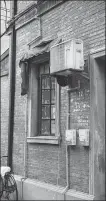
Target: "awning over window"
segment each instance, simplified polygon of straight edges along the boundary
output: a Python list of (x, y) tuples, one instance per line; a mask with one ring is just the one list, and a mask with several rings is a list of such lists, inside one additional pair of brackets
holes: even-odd
[(21, 59), (19, 63), (19, 66), (22, 62), (26, 62), (30, 59), (37, 56), (46, 52), (49, 52), (50, 50), (50, 45), (48, 44), (42, 47), (37, 47), (31, 50), (29, 50), (26, 52), (24, 54)]
[(57, 38), (55, 40), (51, 39), (47, 40), (43, 40), (37, 45), (32, 49), (27, 51), (27, 53), (26, 51), (20, 60), (19, 64), (20, 66), (21, 62), (26, 62), (32, 58), (44, 53), (49, 52), (50, 51), (50, 47), (54, 45), (54, 44), (58, 44), (59, 43), (61, 39)]
[(21, 95), (23, 95), (27, 94), (28, 88), (28, 66), (27, 62), (31, 59), (38, 56), (39, 55), (43, 54), (50, 51), (50, 47), (54, 45), (54, 44), (58, 44), (60, 41), (60, 39), (58, 38), (54, 40), (45, 40), (41, 41), (37, 46), (36, 44), (36, 47), (31, 50), (29, 50), (26, 52), (24, 54), (20, 60), (19, 65), (21, 69), (21, 77), (22, 81), (21, 86)]

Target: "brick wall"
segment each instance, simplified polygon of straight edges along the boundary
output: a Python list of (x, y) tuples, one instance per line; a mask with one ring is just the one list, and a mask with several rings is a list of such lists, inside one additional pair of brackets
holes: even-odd
[[(1, 69), (0, 75), (1, 75), (0, 79), (1, 85), (1, 156), (3, 155), (7, 155), (8, 153), (7, 154), (8, 140), (8, 122), (9, 106), (9, 86), (8, 69), (9, 64), (8, 62), (9, 56), (6, 56), (1, 62), (1, 67), (0, 71)], [(3, 164), (6, 164), (6, 160), (2, 159), (4, 160), (2, 160)]]
[(88, 50), (99, 48), (105, 45), (105, 41), (105, 3), (104, 1), (67, 1), (60, 6), (48, 12), (41, 17), (42, 27), (42, 36), (45, 37), (48, 35), (54, 36), (63, 34), (62, 35), (63, 39), (75, 38), (79, 38), (83, 40), (84, 44), (84, 53), (86, 54), (90, 51)]
[(25, 9), (32, 4), (36, 2), (36, 0), (32, 0), (34, 1), (18, 1), (17, 6), (17, 13), (18, 13)]
[[(105, 39), (104, 30), (104, 10), (104, 1), (67, 1), (56, 8), (52, 10), (41, 16), (41, 23), (42, 37), (50, 36), (57, 37), (57, 34), (63, 34), (63, 39), (67, 39), (73, 37), (77, 37), (83, 39), (84, 43), (84, 51), (87, 55), (90, 49), (98, 48), (104, 46), (104, 37)], [(39, 144), (28, 144), (27, 151), (27, 176), (30, 178), (35, 178), (41, 181), (49, 182), (54, 184), (58, 184), (62, 186), (66, 186), (66, 164), (65, 133), (66, 128), (67, 106), (67, 93), (66, 88), (61, 88), (61, 95), (60, 128), (60, 132), (62, 137), (62, 141), (60, 146), (53, 145)], [(16, 83), (15, 116), (14, 139), (14, 150), (13, 154), (14, 172), (19, 175), (24, 175), (24, 167), (23, 163), (24, 157), (24, 151), (25, 129), (25, 111), (26, 97), (21, 97), (21, 81), (20, 74), (19, 61), (24, 53), (28, 48), (27, 43), (35, 38), (38, 30), (37, 29), (36, 20), (26, 25), (17, 31), (17, 45), (16, 49), (17, 53), (16, 62)], [(70, 149), (70, 186), (71, 188), (85, 192), (88, 192), (89, 184), (89, 150), (77, 146), (74, 150)], [(85, 82), (81, 77), (82, 87), (79, 93), (72, 93), (70, 100), (71, 104), (70, 111), (74, 112), (71, 118), (71, 128), (75, 127), (80, 128), (82, 122), (84, 128), (89, 128), (89, 114), (90, 110), (89, 105), (89, 82)], [(82, 118), (79, 110), (78, 113), (73, 111), (75, 104), (80, 108), (82, 108), (83, 116)], [(80, 117), (80, 119), (75, 119), (76, 115)], [(74, 102), (72, 102), (72, 98), (76, 98)], [(74, 121), (76, 124), (75, 126)]]
[(30, 41), (34, 39), (34, 38), (37, 33), (37, 24), (39, 24), (35, 21), (33, 21), (17, 31), (16, 38), (16, 88), (15, 95), (16, 93), (15, 103), (16, 107), (15, 108), (15, 114), (14, 133), (14, 148), (13, 146), (14, 152), (14, 156), (13, 154), (14, 160), (14, 168), (17, 174), (23, 175), (24, 173), (23, 158), (24, 160), (24, 147), (25, 133), (26, 109), (26, 97), (21, 97), (21, 78), (20, 74), (21, 72), (19, 66), (19, 62), (22, 57), (23, 53), (28, 50), (28, 45), (27, 45)]
[[(70, 126), (68, 126), (72, 129), (90, 129), (90, 84), (89, 80), (85, 79), (81, 77), (76, 76), (76, 82), (78, 78), (80, 81), (80, 90), (72, 92), (69, 94), (70, 104), (70, 110), (69, 108), (70, 116)], [(78, 146), (74, 149), (72, 148), (71, 147), (69, 152), (70, 154), (70, 186), (71, 188), (79, 191), (83, 191), (88, 193), (89, 177), (89, 153), (88, 149), (81, 146), (78, 140), (78, 132), (77, 135), (77, 142)]]

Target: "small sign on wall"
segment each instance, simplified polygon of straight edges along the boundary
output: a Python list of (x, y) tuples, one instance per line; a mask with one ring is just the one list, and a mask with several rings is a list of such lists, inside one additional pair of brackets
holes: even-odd
[(69, 129), (71, 130), (66, 130), (66, 143), (70, 145), (76, 145), (76, 130), (74, 129)]
[(79, 141), (80, 145), (85, 146), (89, 146), (89, 129), (79, 129)]

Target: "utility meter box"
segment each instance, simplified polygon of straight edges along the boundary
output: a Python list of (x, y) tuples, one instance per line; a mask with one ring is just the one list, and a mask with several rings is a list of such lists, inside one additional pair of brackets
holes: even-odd
[(70, 145), (76, 145), (76, 130), (74, 129), (69, 129), (71, 130), (66, 130), (66, 137), (65, 135), (66, 139), (66, 143)]
[(55, 75), (61, 75), (70, 74), (70, 71), (83, 71), (84, 69), (84, 63), (83, 46), (83, 41), (79, 39), (71, 39), (73, 40), (62, 41), (64, 42), (55, 45), (51, 47), (50, 52), (50, 74)]
[(79, 144), (83, 146), (89, 146), (89, 129), (79, 129)]

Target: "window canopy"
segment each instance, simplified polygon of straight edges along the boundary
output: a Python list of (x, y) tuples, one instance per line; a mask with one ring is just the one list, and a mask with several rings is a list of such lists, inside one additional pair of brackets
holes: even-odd
[(27, 94), (28, 88), (28, 70), (29, 66), (28, 65), (28, 61), (35, 57), (35, 58), (39, 55), (43, 54), (47, 52), (50, 52), (50, 48), (51, 46), (60, 42), (60, 39), (58, 38), (54, 40), (52, 39), (39, 41), (41, 42), (33, 48), (34, 49), (29, 50), (26, 52), (24, 54), (20, 60), (19, 62), (19, 66), (21, 69), (21, 77), (22, 81), (21, 86), (21, 95), (23, 95)]
[(50, 52), (51, 45), (52, 46), (59, 43), (61, 39), (57, 38), (53, 40), (54, 39), (51, 39), (47, 40), (47, 39), (40, 41), (40, 43), (36, 45), (33, 49), (29, 50), (26, 52), (24, 54), (20, 60), (19, 65), (21, 68), (21, 63), (23, 62), (27, 62), (31, 59), (38, 56), (39, 55), (43, 54), (47, 52)]

